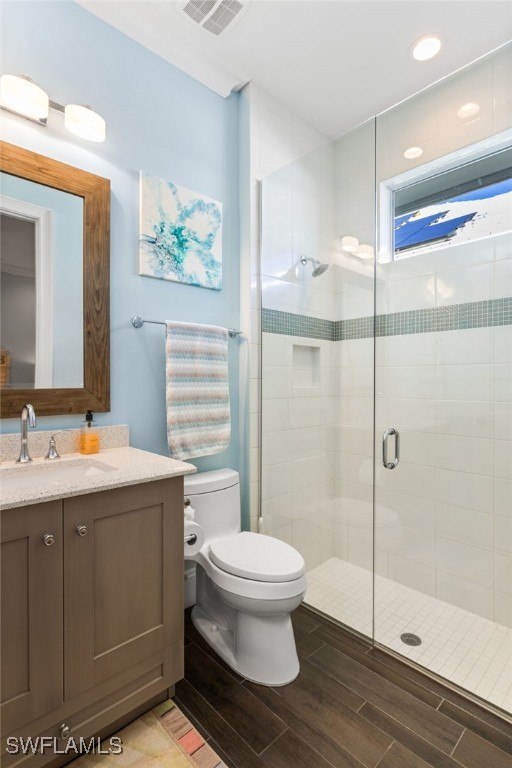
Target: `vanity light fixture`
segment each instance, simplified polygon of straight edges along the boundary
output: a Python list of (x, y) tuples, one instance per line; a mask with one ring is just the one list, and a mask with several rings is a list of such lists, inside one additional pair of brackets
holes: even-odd
[(404, 157), (407, 159), (415, 159), (419, 157), (423, 154), (423, 149), (420, 147), (411, 147), (407, 149), (406, 149), (404, 153)]
[(64, 122), (65, 126), (69, 131), (82, 138), (96, 142), (101, 142), (105, 141), (106, 131), (105, 120), (88, 106), (84, 106), (73, 104), (65, 106), (64, 113)]
[(461, 119), (466, 119), (475, 116), (480, 110), (480, 104), (473, 102), (468, 102), (460, 107), (457, 111), (457, 116)]
[(3, 108), (41, 124), (45, 126), (49, 111), (49, 98), (45, 91), (39, 87), (29, 77), (4, 74), (0, 77), (0, 106)]
[(341, 239), (341, 246), (343, 250), (349, 253), (355, 254), (358, 250), (359, 242), (357, 238), (352, 236), (343, 236)]
[(429, 60), (438, 54), (442, 45), (441, 39), (435, 35), (426, 35), (416, 40), (411, 49), (412, 57), (416, 60), (421, 62)]
[(50, 107), (54, 110), (64, 113), (64, 124), (69, 131), (82, 138), (96, 142), (101, 142), (105, 140), (106, 131), (104, 119), (88, 106), (70, 104), (65, 107), (49, 99), (48, 94), (38, 86), (29, 78), (23, 75), (13, 75), (5, 74), (0, 77), (0, 107), (34, 121), (41, 125), (46, 126)]

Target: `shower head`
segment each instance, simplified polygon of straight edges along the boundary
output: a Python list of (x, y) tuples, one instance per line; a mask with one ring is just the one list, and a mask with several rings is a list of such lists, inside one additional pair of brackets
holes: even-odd
[(300, 260), (301, 264), (305, 265), (310, 261), (313, 265), (312, 277), (317, 277), (321, 275), (328, 269), (329, 265), (321, 263), (319, 260), (303, 255)]
[(317, 277), (324, 273), (328, 268), (330, 266), (327, 264), (321, 264), (321, 263), (313, 270), (312, 275), (313, 277)]

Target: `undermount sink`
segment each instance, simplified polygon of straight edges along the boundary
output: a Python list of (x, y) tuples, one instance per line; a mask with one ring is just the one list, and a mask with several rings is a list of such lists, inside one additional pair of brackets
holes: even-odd
[(116, 470), (117, 468), (96, 459), (82, 458), (67, 460), (58, 459), (41, 463), (35, 463), (21, 464), (15, 467), (0, 469), (0, 485), (3, 492), (8, 492), (21, 487), (26, 488), (36, 486), (56, 487), (85, 481), (90, 478), (97, 477)]

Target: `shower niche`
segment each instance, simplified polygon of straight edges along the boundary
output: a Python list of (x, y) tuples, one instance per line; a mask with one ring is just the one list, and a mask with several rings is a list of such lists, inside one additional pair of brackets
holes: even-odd
[(307, 389), (318, 388), (320, 385), (320, 372), (321, 368), (320, 347), (306, 344), (293, 344), (292, 355), (293, 364), (292, 366), (293, 376), (292, 383), (293, 389)]

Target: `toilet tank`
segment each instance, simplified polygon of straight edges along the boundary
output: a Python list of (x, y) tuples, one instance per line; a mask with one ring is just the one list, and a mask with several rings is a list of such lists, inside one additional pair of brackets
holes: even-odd
[(241, 528), (241, 518), (239, 476), (236, 471), (229, 469), (222, 469), (189, 475), (184, 477), (184, 489), (185, 499), (190, 499), (190, 505), (195, 511), (195, 521), (204, 528), (206, 541), (210, 541), (240, 532)]

